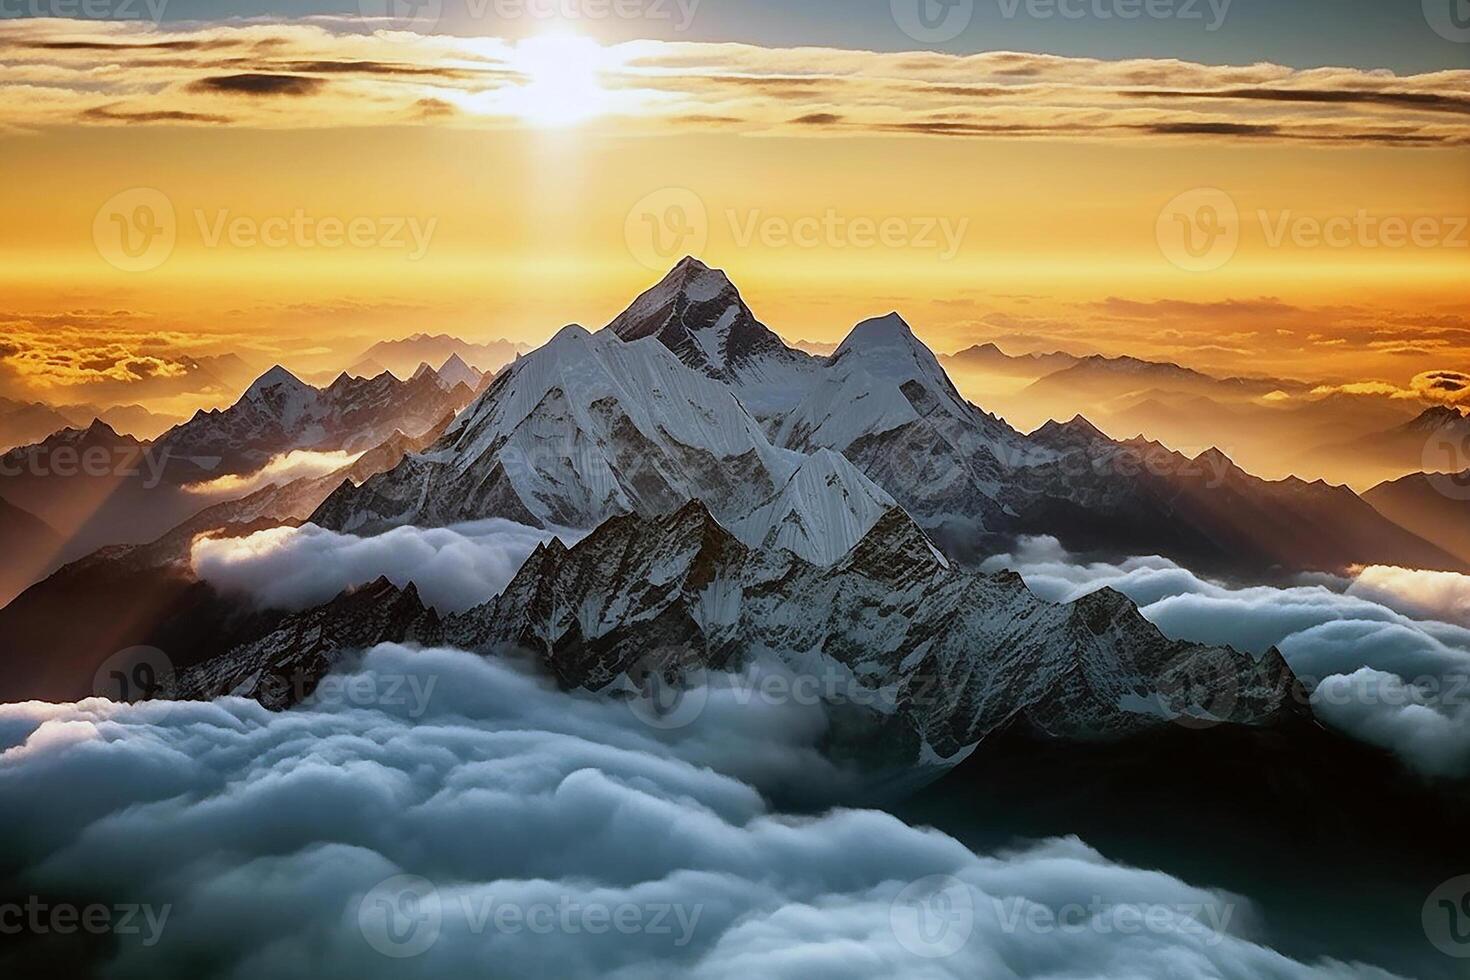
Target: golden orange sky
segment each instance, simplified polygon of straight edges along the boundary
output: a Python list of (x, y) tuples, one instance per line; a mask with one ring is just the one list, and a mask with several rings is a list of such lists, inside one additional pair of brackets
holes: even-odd
[[(0, 184), (0, 277), (10, 356), (0, 362), (0, 393), (79, 401), (91, 368), (48, 354), (105, 346), (158, 358), (231, 350), (308, 369), (345, 363), (375, 339), (424, 331), (539, 343), (567, 321), (599, 327), (686, 251), (727, 269), (760, 317), (790, 340), (838, 341), (857, 319), (898, 308), (939, 352), (997, 338), (1010, 351), (1059, 348), (1170, 359), (1216, 373), (1264, 373), (1341, 383), (1376, 379), (1401, 385), (1422, 371), (1470, 365), (1470, 122), (1429, 99), (1470, 92), (1470, 71), (1401, 78), (1374, 73), (1032, 58), (1020, 75), (1013, 56), (882, 55), (646, 42), (614, 49), (583, 47), (605, 71), (560, 76), (556, 58), (528, 58), (500, 42), (403, 42), (296, 28), (208, 29), (212, 44), (238, 47), (298, 83), (267, 82), (198, 55), (135, 51), (129, 34), (106, 35), (110, 62), (40, 49), (44, 37), (99, 27), (3, 25), (0, 32), (37, 49), (9, 61), (0, 143), (13, 179)], [(172, 215), (166, 256), (116, 251), (140, 204)], [(1350, 92), (1352, 97), (1220, 98), (1221, 84), (1247, 91)], [(572, 118), (557, 108), (570, 100), (586, 107)]]

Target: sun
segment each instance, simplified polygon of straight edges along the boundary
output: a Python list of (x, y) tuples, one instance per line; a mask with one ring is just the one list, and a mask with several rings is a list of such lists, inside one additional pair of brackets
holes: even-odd
[(601, 82), (600, 76), (608, 61), (606, 51), (592, 40), (573, 34), (557, 33), (528, 38), (518, 43), (510, 53), (510, 66), (523, 77), (524, 82), (504, 95), (509, 111), (534, 125), (552, 127), (570, 126), (594, 117), (604, 111), (608, 102), (608, 94)]

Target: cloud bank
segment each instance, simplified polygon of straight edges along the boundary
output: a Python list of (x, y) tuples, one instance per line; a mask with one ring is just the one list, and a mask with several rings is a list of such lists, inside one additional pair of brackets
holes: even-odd
[[(769, 48), (740, 44), (638, 41), (584, 52), (601, 79), (593, 96), (620, 127), (707, 129), (813, 136), (883, 134), (968, 139), (1205, 139), (1380, 146), (1463, 146), (1470, 140), (1470, 70), (1409, 75), (1335, 67), (1298, 70), (1276, 65), (1211, 66), (1166, 59), (1101, 60), (1014, 52), (989, 52), (965, 56), (928, 52), (885, 53), (821, 48)], [(213, 126), (225, 124), (280, 128), (398, 125), (502, 126), (522, 124), (526, 87), (538, 84), (537, 60), (515, 44), (497, 39), (368, 31), (360, 18), (315, 17), (308, 23), (201, 24), (156, 31), (124, 22), (41, 20), (0, 22), (0, 40), (7, 62), (0, 126), (28, 128), (58, 124)]]
[[(381, 693), (405, 674), (433, 690), (427, 714), (414, 719), (385, 695), (374, 704), (322, 700), (279, 715), (237, 698), (204, 703), (0, 705), (0, 801), (13, 816), (4, 860), (28, 889), (169, 907), (165, 928), (152, 946), (121, 936), (108, 967), (117, 976), (428, 977), (481, 975), (583, 977), (962, 977), (1229, 978), (1386, 977), (1368, 966), (1296, 963), (1253, 941), (1255, 915), (1243, 899), (1109, 862), (1076, 839), (1048, 841), (1014, 853), (978, 857), (953, 839), (876, 811), (839, 809), (815, 817), (774, 813), (760, 791), (776, 780), (823, 780), (830, 770), (813, 750), (821, 718), (789, 708), (707, 710), (693, 727), (671, 735), (645, 727), (620, 704), (567, 695), (503, 662), (456, 652), (384, 646), (368, 653), (353, 680)], [(1071, 908), (1079, 916), (1060, 929), (1054, 916)]]
[(1430, 775), (1470, 776), (1470, 614), (1470, 576), (1375, 566), (1346, 581), (1322, 575), (1314, 582), (1293, 587), (1233, 587), (1206, 580), (1161, 557), (1135, 557), (1119, 563), (1081, 563), (1053, 538), (1025, 539), (1015, 553), (991, 558), (986, 568), (1014, 568), (1036, 594), (1062, 603), (1107, 586), (1133, 598), (1145, 616), (1172, 638), (1231, 645), (1260, 654), (1275, 645), (1308, 687), (1317, 716), (1359, 739), (1394, 750), (1411, 766)]
[(241, 475), (227, 475), (214, 480), (185, 487), (188, 492), (225, 499), (242, 497), (269, 486), (280, 486), (298, 479), (321, 477), (350, 466), (363, 454), (340, 451), (320, 452), (307, 450), (295, 450), (273, 457), (265, 466), (252, 473)]
[(399, 527), (369, 539), (327, 530), (311, 524), (296, 528), (273, 528), (238, 539), (199, 538), (194, 544), (191, 559), (196, 576), (226, 592), (247, 594), (263, 606), (291, 610), (307, 609), (326, 602), (350, 587), (363, 585), (385, 576), (400, 588), (415, 583), (424, 602), (444, 613), (464, 612), (501, 592), (537, 545), (558, 537), (570, 547), (585, 533), (565, 530), (545, 531), (497, 518), (440, 528)]

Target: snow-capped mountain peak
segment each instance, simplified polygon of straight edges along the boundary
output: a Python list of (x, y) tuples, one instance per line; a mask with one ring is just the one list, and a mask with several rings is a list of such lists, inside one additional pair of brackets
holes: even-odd
[(811, 456), (775, 447), (728, 386), (685, 363), (654, 336), (626, 342), (611, 330), (593, 334), (574, 324), (559, 331), (547, 344), (508, 367), (461, 416), (438, 444), (361, 487), (343, 487), (315, 516), (316, 523), (341, 530), (375, 530), (406, 523), (433, 525), (497, 516), (543, 527), (592, 528), (613, 516), (634, 513), (651, 516), (670, 512), (691, 500), (703, 501), (722, 524), (744, 540), (786, 548), (817, 564), (843, 555), (894, 501), (835, 452)]
[(822, 448), (804, 458), (778, 492), (733, 526), (740, 539), (765, 548), (785, 548), (820, 564), (834, 563), (890, 509), (897, 506), (892, 498), (839, 454)]
[(436, 372), (441, 381), (447, 389), (452, 389), (461, 383), (473, 390), (478, 390), (483, 378), (483, 373), (467, 364), (457, 353), (450, 356)]
[(654, 337), (685, 364), (727, 384), (746, 408), (759, 419), (767, 419), (789, 410), (799, 400), (818, 362), (808, 354), (791, 349), (773, 332), (758, 321), (726, 274), (688, 256), (609, 324), (605, 331), (629, 343)]
[(861, 369), (877, 380), (900, 384), (914, 380), (954, 404), (955, 410), (964, 411), (965, 404), (932, 351), (916, 337), (908, 323), (894, 311), (884, 316), (868, 319), (856, 325), (830, 359), (829, 366), (836, 369), (860, 363)]
[(306, 393), (314, 390), (281, 365), (276, 365), (256, 380), (246, 391), (246, 396), (258, 397), (269, 391), (276, 389), (284, 389), (289, 393)]

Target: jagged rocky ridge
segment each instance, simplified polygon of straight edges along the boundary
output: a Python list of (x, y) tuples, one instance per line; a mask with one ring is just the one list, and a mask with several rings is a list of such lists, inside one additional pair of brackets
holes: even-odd
[(696, 501), (661, 517), (615, 516), (570, 550), (557, 541), (537, 548), (501, 595), (465, 614), (443, 618), (424, 606), (411, 586), (402, 590), (382, 581), (285, 620), (269, 635), (184, 674), (179, 694), (188, 698), (234, 693), (280, 708), (308, 692), (341, 654), (385, 641), (445, 644), (488, 653), (513, 649), (532, 651), (566, 688), (613, 692), (639, 686), (649, 677), (738, 667), (754, 656), (776, 656), (800, 675), (817, 677), (824, 696), (873, 710), (904, 732), (912, 760), (951, 759), (992, 732), (1022, 720), (1040, 732), (1075, 738), (1112, 738), (1177, 722), (1263, 724), (1303, 710), (1305, 699), (1286, 663), (1274, 649), (1260, 660), (1231, 649), (1168, 640), (1122, 595), (1106, 589), (1064, 606), (1042, 601), (1013, 573), (989, 575), (967, 571), (945, 560), (901, 509), (889, 508), (846, 556), (824, 567), (784, 549), (749, 548)]
[(217, 474), (249, 472), (267, 463), (272, 457), (294, 450), (335, 451), (362, 451), (383, 442), (396, 431), (417, 435), (431, 428), (448, 413), (456, 412), (474, 399), (474, 389), (462, 381), (447, 386), (432, 369), (405, 382), (386, 372), (368, 379), (342, 374), (327, 388), (317, 388), (303, 382), (282, 367), (276, 367), (255, 381), (240, 399), (228, 409), (197, 413), (193, 418), (159, 437), (153, 451), (178, 459), (208, 459), (216, 462), (209, 468)]

